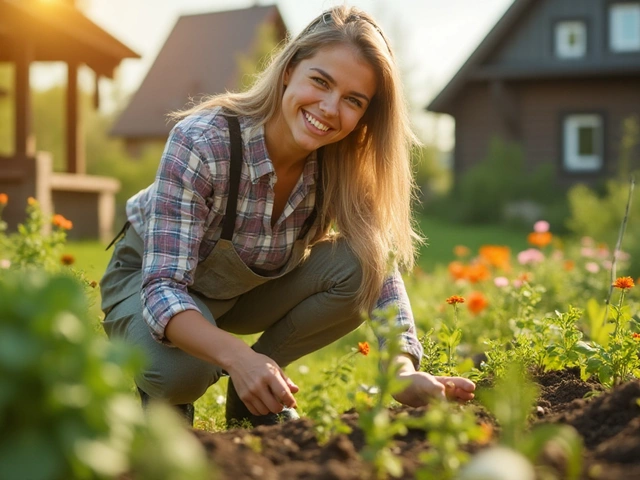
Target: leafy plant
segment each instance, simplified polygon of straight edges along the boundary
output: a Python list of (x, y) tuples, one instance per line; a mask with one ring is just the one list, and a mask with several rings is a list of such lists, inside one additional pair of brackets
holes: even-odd
[(379, 392), (372, 400), (367, 397), (356, 396), (356, 409), (358, 413), (358, 426), (362, 429), (365, 439), (365, 445), (361, 452), (362, 458), (372, 466), (374, 476), (379, 479), (389, 476), (399, 477), (402, 473), (402, 466), (399, 460), (392, 452), (393, 438), (397, 435), (407, 434), (407, 427), (399, 418), (392, 422), (387, 407), (388, 397), (406, 388), (406, 382), (397, 378), (399, 366), (392, 361), (402, 351), (399, 339), (401, 328), (392, 324), (391, 320), (395, 315), (395, 309), (391, 308), (383, 312), (374, 312), (376, 319), (368, 322), (377, 337), (386, 339), (380, 353), (380, 362), (381, 366), (375, 380)]
[[(0, 269), (0, 422), (0, 461), (3, 478), (28, 478), (34, 480), (91, 479), (117, 476), (134, 467), (140, 472), (139, 478), (167, 479), (171, 478), (202, 479), (203, 453), (190, 443), (189, 466), (183, 462), (185, 452), (180, 448), (166, 447), (167, 438), (184, 439), (182, 429), (174, 428), (171, 419), (161, 420), (152, 416), (147, 424), (138, 403), (131, 392), (131, 377), (141, 365), (142, 357), (130, 348), (95, 334), (92, 323), (88, 321), (86, 295), (80, 283), (68, 275), (50, 276), (43, 272), (30, 269), (26, 273)], [(155, 457), (162, 458), (153, 465), (139, 462), (144, 449), (153, 449)], [(165, 465), (164, 475), (145, 476), (145, 469)], [(161, 423), (166, 430), (164, 434), (156, 426)]]
[(340, 420), (340, 412), (335, 407), (329, 396), (328, 392), (336, 387), (339, 383), (346, 385), (350, 383), (351, 375), (354, 369), (354, 361), (357, 354), (368, 355), (369, 351), (368, 343), (362, 342), (348, 354), (332, 364), (330, 368), (324, 369), (322, 373), (322, 381), (313, 386), (307, 398), (308, 406), (305, 413), (314, 421), (314, 427), (319, 444), (327, 443), (332, 436), (343, 433), (347, 434), (351, 432), (351, 428)]

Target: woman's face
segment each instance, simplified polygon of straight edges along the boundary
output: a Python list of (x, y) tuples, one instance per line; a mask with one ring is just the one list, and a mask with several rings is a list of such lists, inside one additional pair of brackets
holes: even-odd
[(285, 86), (278, 125), (279, 142), (289, 142), (288, 148), (300, 155), (305, 156), (322, 146), (342, 140), (354, 130), (363, 116), (376, 92), (376, 78), (374, 70), (370, 64), (366, 62), (353, 46), (345, 45), (338, 45), (321, 49), (312, 57), (302, 61), (294, 67), (287, 70), (284, 77)]

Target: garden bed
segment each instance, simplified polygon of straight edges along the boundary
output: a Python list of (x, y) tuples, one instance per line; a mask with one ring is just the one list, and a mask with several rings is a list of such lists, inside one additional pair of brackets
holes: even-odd
[[(623, 480), (640, 479), (640, 379), (606, 391), (597, 382), (583, 382), (574, 369), (561, 372), (550, 372), (535, 378), (541, 391), (533, 417), (533, 423), (561, 423), (573, 426), (582, 437), (585, 445), (582, 479)], [(322, 446), (318, 445), (311, 421), (305, 418), (284, 424), (247, 430), (239, 429), (218, 433), (211, 433), (199, 430), (193, 430), (218, 469), (219, 478), (232, 480), (249, 479), (320, 479), (353, 480), (366, 478), (367, 466), (358, 455), (364, 444), (364, 438), (356, 423), (356, 412), (346, 412), (342, 419), (354, 429), (348, 436), (341, 435)], [(430, 448), (423, 431), (409, 430), (408, 434), (398, 438), (393, 453), (401, 457), (404, 471), (402, 479), (414, 479), (420, 465), (418, 454)], [(551, 449), (546, 449), (541, 462), (560, 472), (564, 467), (564, 459)], [(426, 408), (400, 408), (393, 411), (394, 415), (401, 411), (414, 415), (421, 415)], [(467, 448), (472, 454), (490, 445), (495, 439), (487, 445), (470, 444)], [(491, 421), (478, 405), (478, 418)]]

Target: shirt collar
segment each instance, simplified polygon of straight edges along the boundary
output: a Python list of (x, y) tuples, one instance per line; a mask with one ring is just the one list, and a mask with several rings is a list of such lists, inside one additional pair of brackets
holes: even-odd
[[(247, 162), (251, 181), (254, 185), (264, 176), (275, 174), (275, 170), (272, 162), (268, 155), (264, 131), (264, 125), (254, 126), (246, 125), (245, 130), (244, 143), (249, 153)], [(317, 172), (317, 153), (315, 150), (307, 157), (303, 171), (303, 183), (306, 188), (315, 183)]]

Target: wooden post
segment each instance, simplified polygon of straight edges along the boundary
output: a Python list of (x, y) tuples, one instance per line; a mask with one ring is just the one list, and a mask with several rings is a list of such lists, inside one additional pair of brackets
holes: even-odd
[(35, 137), (32, 131), (32, 115), (29, 74), (30, 66), (34, 57), (34, 45), (30, 42), (25, 42), (17, 47), (19, 52), (16, 59), (15, 68), (15, 89), (16, 93), (15, 102), (15, 120), (16, 124), (15, 133), (15, 152), (17, 157), (35, 156)]
[(84, 174), (86, 170), (85, 158), (83, 144), (83, 139), (81, 134), (79, 104), (78, 99), (79, 95), (78, 88), (78, 64), (69, 62), (68, 67), (67, 97), (66, 100), (66, 118), (67, 122), (66, 137), (67, 154), (66, 171), (70, 173)]

